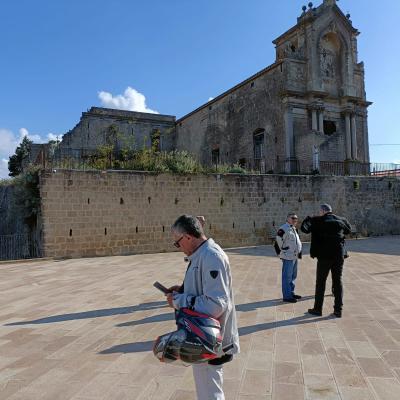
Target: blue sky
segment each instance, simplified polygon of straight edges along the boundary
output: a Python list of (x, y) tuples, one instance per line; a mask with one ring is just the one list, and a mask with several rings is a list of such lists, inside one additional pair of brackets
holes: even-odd
[[(113, 105), (134, 108), (139, 111), (152, 110), (180, 117), (274, 62), (275, 50), (271, 41), (295, 24), (306, 1), (288, 0), (155, 0), (148, 2), (133, 0), (3, 0), (0, 28), (0, 177), (8, 176), (5, 161), (13, 153), (22, 136), (27, 135), (37, 142), (60, 136), (75, 126), (83, 112), (92, 106)], [(359, 61), (365, 61), (367, 98), (375, 103), (369, 109), (370, 144), (400, 143), (398, 104), (400, 89), (399, 67), (400, 53), (397, 39), (400, 35), (400, 2), (389, 0), (341, 0), (337, 3), (345, 13), (349, 12), (354, 25), (361, 33), (358, 39)], [(400, 162), (400, 146), (371, 146), (371, 162)], [(313, 2), (316, 7), (321, 0)]]

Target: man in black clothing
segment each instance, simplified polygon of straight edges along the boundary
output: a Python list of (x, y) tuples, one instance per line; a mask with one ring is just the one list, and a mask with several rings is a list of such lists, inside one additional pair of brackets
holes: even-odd
[(332, 213), (332, 207), (328, 204), (322, 204), (320, 207), (320, 216), (306, 217), (301, 226), (301, 231), (307, 234), (311, 232), (311, 239), (310, 256), (317, 259), (317, 268), (315, 298), (314, 307), (308, 310), (309, 314), (321, 316), (322, 312), (327, 276), (331, 270), (332, 275), (332, 281), (334, 289), (334, 315), (339, 318), (342, 316), (343, 294), (342, 275), (344, 260), (346, 253), (344, 245), (345, 242), (344, 235), (351, 233), (351, 227), (349, 223), (345, 218), (337, 216)]

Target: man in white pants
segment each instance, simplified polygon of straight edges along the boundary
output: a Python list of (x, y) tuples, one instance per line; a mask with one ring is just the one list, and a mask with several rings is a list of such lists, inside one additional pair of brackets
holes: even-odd
[(179, 286), (174, 286), (169, 289), (173, 292), (167, 295), (168, 304), (175, 309), (188, 308), (197, 312), (206, 314), (220, 321), (222, 338), (222, 352), (220, 357), (205, 363), (193, 365), (193, 372), (198, 400), (224, 400), (223, 383), (223, 371), (222, 367), (224, 363), (232, 360), (234, 354), (239, 352), (239, 341), (232, 287), (232, 279), (228, 257), (218, 244), (211, 239), (206, 238), (200, 221), (195, 217), (187, 215), (183, 215), (176, 220), (171, 229), (171, 233), (174, 241), (174, 246), (178, 248), (186, 255), (189, 262), (183, 284)]

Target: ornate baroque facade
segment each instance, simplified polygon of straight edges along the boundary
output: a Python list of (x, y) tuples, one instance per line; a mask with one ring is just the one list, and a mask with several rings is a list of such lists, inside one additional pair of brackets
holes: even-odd
[(152, 137), (153, 131), (161, 134), (161, 150), (187, 150), (197, 156), (203, 164), (227, 163), (232, 164), (237, 163), (266, 172), (282, 172), (294, 173), (304, 170), (318, 169), (319, 162), (369, 162), (367, 116), (367, 107), (371, 104), (366, 100), (363, 63), (358, 61), (357, 42), (358, 30), (353, 27), (349, 15), (345, 16), (337, 5), (335, 0), (325, 0), (316, 8), (310, 3), (297, 19), (297, 24), (273, 41), (276, 48), (276, 58), (273, 64), (207, 103), (176, 121), (175, 117), (124, 111), (93, 108), (82, 116), (80, 123), (64, 137), (61, 146), (65, 148), (92, 148), (107, 141), (110, 126), (116, 126), (117, 130), (127, 136), (134, 132), (137, 143)]

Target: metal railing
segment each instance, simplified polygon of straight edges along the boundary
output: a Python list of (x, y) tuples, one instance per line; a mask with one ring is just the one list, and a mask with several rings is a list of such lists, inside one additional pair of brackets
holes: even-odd
[(379, 177), (382, 176), (396, 176), (400, 177), (400, 164), (391, 163), (387, 164), (383, 163), (372, 163), (370, 167), (370, 175)]
[(38, 233), (25, 233), (27, 234), (22, 234), (0, 235), (0, 260), (11, 260), (22, 259), (37, 258), (42, 256), (40, 236)]
[(259, 162), (255, 163), (250, 168), (262, 174), (285, 174), (292, 175), (297, 174), (316, 175), (349, 176), (374, 176), (378, 177), (387, 176), (400, 176), (400, 164), (376, 163), (368, 163), (356, 161), (320, 161), (317, 169), (310, 160), (291, 160), (289, 161), (278, 161), (268, 167), (264, 164)]
[[(354, 175), (361, 176), (400, 176), (400, 164), (388, 163), (369, 163), (351, 160), (339, 161), (319, 161), (317, 169), (312, 160), (295, 159), (282, 161), (278, 161), (266, 159), (256, 159), (254, 160), (247, 160), (243, 167), (250, 171), (263, 174), (318, 174), (323, 175), (346, 176)], [(115, 151), (105, 156), (99, 156), (95, 149), (83, 149), (59, 148), (50, 156), (44, 154), (44, 149), (37, 158), (36, 164), (48, 169), (72, 169), (85, 170), (108, 169), (126, 169), (132, 164), (131, 160), (123, 160), (122, 151)]]

